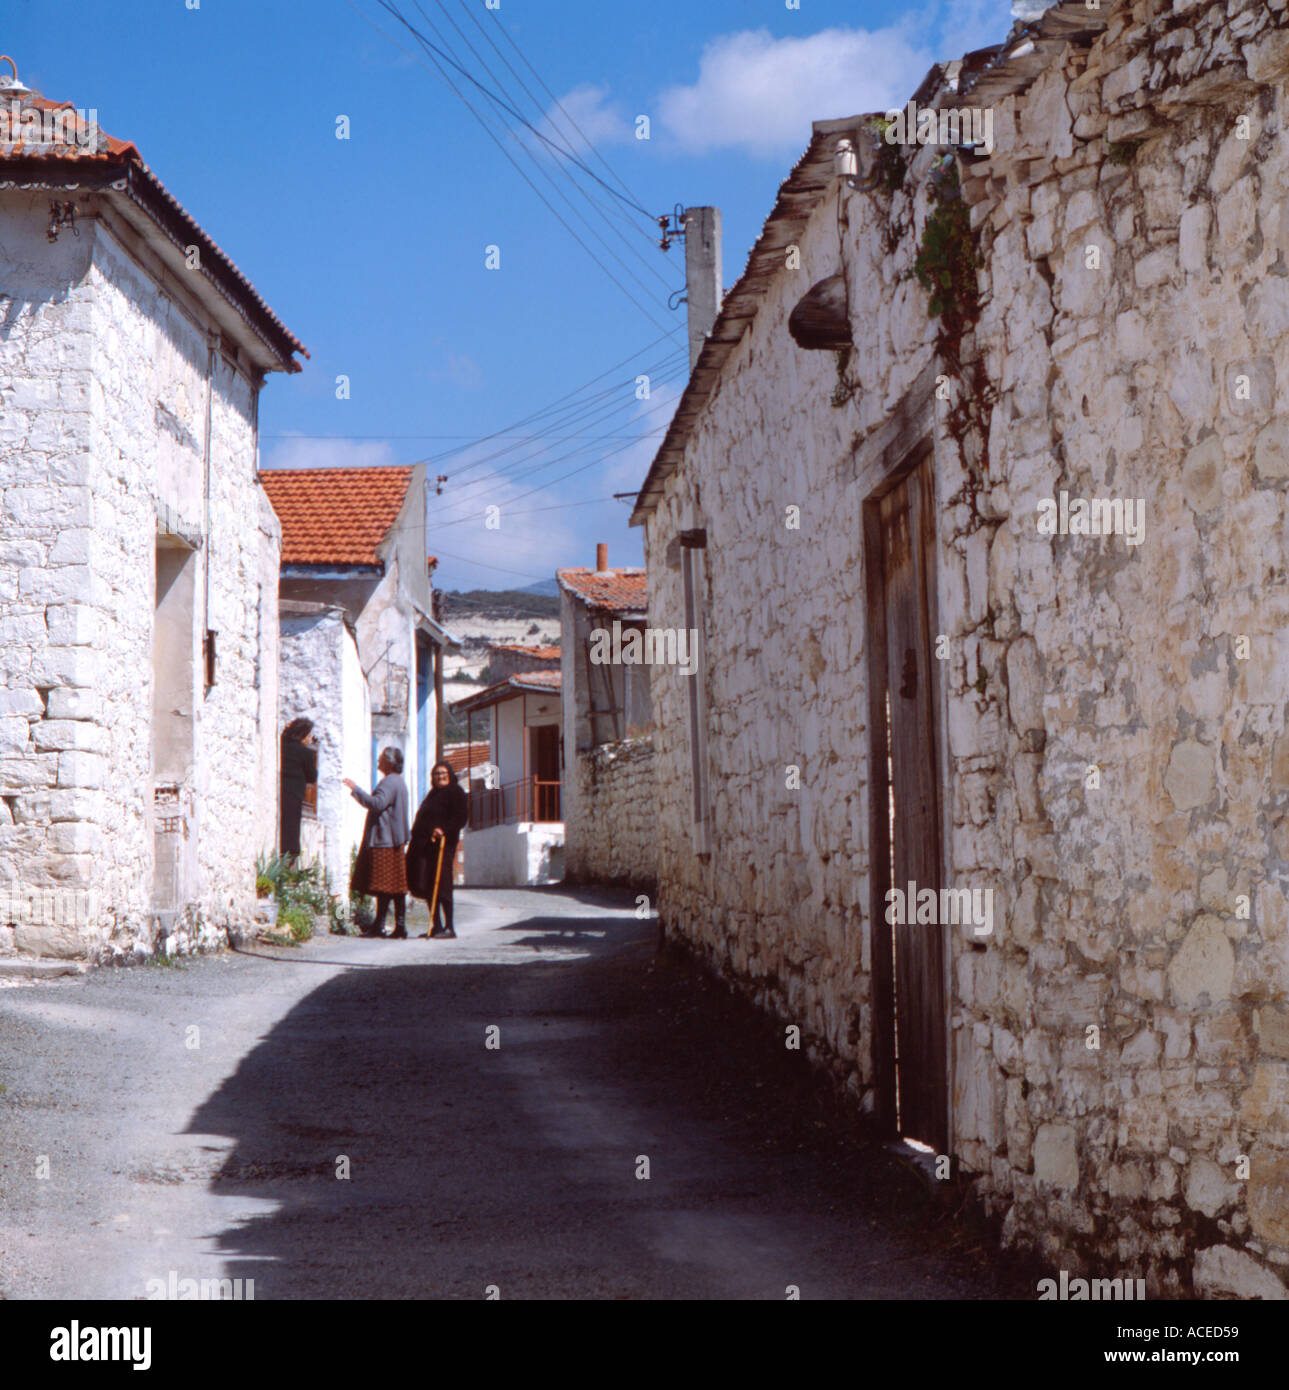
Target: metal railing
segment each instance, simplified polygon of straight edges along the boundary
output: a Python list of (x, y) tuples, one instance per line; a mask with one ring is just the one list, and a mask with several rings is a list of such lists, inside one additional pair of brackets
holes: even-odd
[(544, 781), (533, 777), (516, 781), (495, 789), (475, 788), (470, 791), (468, 828), (480, 829), (518, 822), (561, 822), (561, 785), (559, 781)]

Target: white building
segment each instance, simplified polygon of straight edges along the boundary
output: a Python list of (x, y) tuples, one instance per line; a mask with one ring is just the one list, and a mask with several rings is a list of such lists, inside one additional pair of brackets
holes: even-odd
[(351, 852), (361, 838), (364, 814), (341, 784), (345, 776), (370, 789), (378, 779), (376, 764), (381, 747), (401, 749), (413, 813), (429, 789), (429, 770), (442, 752), (442, 651), (456, 642), (435, 618), (431, 573), (437, 561), (426, 553), (427, 487), (424, 464), (412, 466), (357, 469), (289, 469), (265, 471), (260, 477), (282, 525), (282, 670), (279, 729), (300, 715), (312, 719), (320, 752), (317, 820), (302, 827), (302, 852), (325, 860), (332, 892), (345, 892)]
[(560, 671), (537, 670), (513, 674), (470, 697), (453, 703), (452, 710), (468, 716), (469, 743), (473, 743), (474, 715), (481, 714), (481, 738), (487, 738), (493, 770), (486, 786), (471, 789), (469, 829), (465, 841), (466, 881), (475, 886), (515, 886), (559, 882), (563, 876), (564, 830), (561, 801), (561, 721)]
[(278, 524), (256, 479), (258, 395), (268, 372), (296, 372), (302, 347), (228, 258), (150, 171), (133, 145), (112, 138), (5, 76), (0, 101), (20, 125), (0, 132), (0, 664), (0, 950), (108, 959), (215, 944), (254, 915), (256, 854), (273, 845), (276, 833)]

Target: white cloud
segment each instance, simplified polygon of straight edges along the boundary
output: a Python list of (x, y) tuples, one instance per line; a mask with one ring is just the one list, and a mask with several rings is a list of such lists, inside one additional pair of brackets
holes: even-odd
[[(527, 498), (520, 495), (544, 478), (511, 480), (489, 466), (470, 467), (476, 460), (497, 448), (494, 444), (478, 446), (453, 459), (442, 471), (450, 476), (442, 496), (431, 498), (430, 551), (441, 558), (434, 582), (443, 588), (521, 588), (538, 579), (553, 578), (555, 569), (569, 563), (568, 556), (576, 550), (568, 512), (533, 510), (569, 499), (541, 491)], [(498, 506), (497, 526), (488, 527), (488, 506)]]
[(559, 145), (570, 147), (583, 161), (588, 158), (587, 141), (597, 146), (624, 142), (633, 138), (633, 126), (618, 103), (609, 101), (608, 86), (587, 83), (574, 88), (551, 106), (538, 126), (540, 131)]
[(402, 461), (388, 442), (369, 441), (287, 435), (274, 443), (261, 455), (261, 467), (266, 468), (356, 468), (399, 465)]
[(779, 156), (804, 149), (809, 140), (812, 122), (902, 106), (935, 59), (929, 50), (910, 38), (911, 28), (904, 24), (876, 30), (830, 28), (806, 37), (774, 38), (767, 30), (743, 31), (715, 38), (703, 50), (697, 82), (664, 90), (658, 102), (659, 123), (686, 152), (698, 154), (729, 147), (760, 156)]

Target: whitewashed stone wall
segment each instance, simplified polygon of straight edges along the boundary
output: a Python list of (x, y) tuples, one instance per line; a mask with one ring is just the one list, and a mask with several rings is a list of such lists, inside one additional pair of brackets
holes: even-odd
[[(308, 831), (317, 834), (330, 892), (347, 898), (351, 851), (360, 844), (366, 813), (342, 783), (347, 777), (366, 789), (370, 781), (371, 716), (367, 687), (354, 639), (339, 610), (332, 608), (316, 614), (293, 613), (289, 604), (283, 610), (281, 637), (279, 730), (297, 716), (312, 719), (318, 754), (317, 818)], [(302, 837), (302, 850), (308, 852), (306, 840)]]
[(613, 883), (652, 892), (656, 884), (658, 835), (657, 800), (652, 739), (645, 738), (604, 745), (575, 757), (571, 771), (576, 783), (576, 795), (565, 800), (566, 881)]
[[(255, 477), (255, 385), (215, 353), (209, 537), (204, 536), (202, 458), (208, 358), (204, 331), (85, 207), (79, 236), (46, 243), (47, 196), (0, 194), (0, 392), (0, 501), (5, 522), (0, 547), (0, 709), (0, 877), (11, 877), (25, 890), (57, 885), (93, 893), (95, 908), (88, 921), (17, 928), (19, 950), (110, 959), (157, 949), (153, 919), (152, 668), (154, 541), (160, 528), (187, 537), (200, 549), (191, 641), (197, 693), (191, 763), (183, 779), (183, 799), (190, 812), (194, 875), (189, 906), (172, 930), (171, 950), (213, 946), (254, 912), (254, 860), (264, 832), (264, 714), (275, 711), (259, 694), (276, 680), (276, 624), (261, 613), (260, 588), (274, 557), (278, 534), (261, 520), (262, 494)], [(217, 683), (203, 699), (200, 662), (209, 572), (209, 626), (219, 633)]]
[[(947, 635), (948, 865), (951, 881), (996, 890), (995, 937), (982, 949), (951, 941), (952, 1146), (1009, 1238), (1036, 1245), (1053, 1264), (1146, 1277), (1148, 1293), (1285, 1297), (1289, 1249), (1289, 590), (1289, 144), (1285, 141), (1286, 3), (1121, 5), (1092, 51), (1073, 49), (1028, 92), (996, 111), (996, 153), (965, 186), (985, 263), (977, 341), (998, 399), (989, 416), (987, 472), (977, 493), (941, 420), (935, 441), (940, 626)], [(677, 529), (704, 525), (714, 852), (702, 860), (690, 848), (685, 690), (674, 671), (655, 672), (662, 917), (803, 1034), (865, 1102), (871, 1098), (862, 500), (844, 478), (855, 448), (893, 411), (933, 351), (936, 326), (910, 269), (927, 209), (927, 149), (897, 195), (847, 195), (827, 194), (800, 239), (801, 271), (780, 274), (734, 356), (647, 531), (652, 623), (677, 624), (683, 611), (679, 574), (664, 558)], [(853, 397), (833, 408), (834, 357), (795, 349), (785, 319), (806, 289), (837, 270), (841, 237), (854, 327)], [(1038, 534), (1035, 504), (1064, 488), (1073, 496), (1145, 499), (1145, 542)], [(802, 766), (803, 790), (785, 791), (786, 765)], [(888, 255), (883, 239), (901, 219), (910, 226)], [(787, 505), (802, 507), (801, 531), (784, 529)]]

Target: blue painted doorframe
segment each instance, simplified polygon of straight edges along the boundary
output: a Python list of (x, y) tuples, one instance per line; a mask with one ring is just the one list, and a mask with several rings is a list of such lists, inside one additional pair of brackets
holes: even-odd
[(416, 708), (417, 730), (417, 784), (414, 804), (418, 806), (427, 794), (429, 789), (430, 710), (432, 694), (432, 654), (429, 643), (423, 635), (418, 633), (416, 643), (416, 669), (417, 693)]

